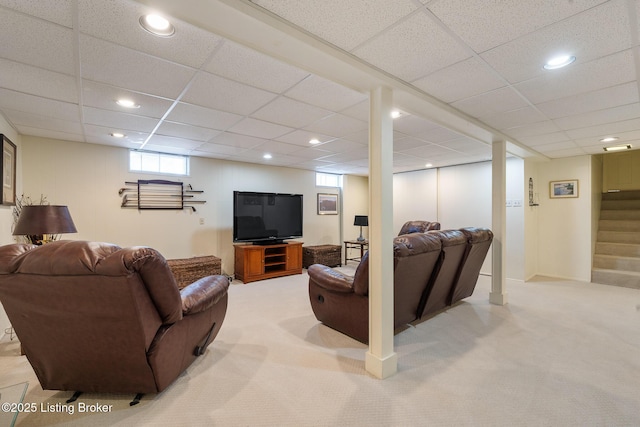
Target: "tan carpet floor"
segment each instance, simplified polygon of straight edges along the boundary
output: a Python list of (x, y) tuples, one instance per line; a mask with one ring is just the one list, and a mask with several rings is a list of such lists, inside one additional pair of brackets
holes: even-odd
[[(73, 411), (20, 413), (17, 426), (469, 426), (640, 426), (640, 290), (539, 277), (526, 283), (508, 281), (508, 306), (489, 305), (490, 277), (481, 276), (474, 295), (461, 304), (395, 336), (399, 373), (385, 380), (375, 379), (364, 370), (365, 346), (316, 322), (308, 301), (306, 273), (299, 275), (246, 284), (234, 283), (231, 287), (228, 313), (221, 331), (209, 350), (162, 394), (145, 396), (139, 406), (128, 406), (133, 396), (85, 394), (74, 404)], [(19, 355), (19, 345), (5, 337), (0, 344), (0, 388), (26, 381), (30, 384), (23, 402), (47, 405), (64, 404), (71, 392), (43, 391), (25, 357)], [(78, 403), (112, 405), (108, 413), (80, 413)]]

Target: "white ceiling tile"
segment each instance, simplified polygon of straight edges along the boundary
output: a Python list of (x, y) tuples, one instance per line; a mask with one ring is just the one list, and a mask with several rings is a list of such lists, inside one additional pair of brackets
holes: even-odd
[(175, 137), (157, 134), (154, 134), (149, 140), (145, 146), (146, 150), (150, 146), (170, 147), (185, 150), (192, 150), (202, 145), (202, 141), (196, 141), (183, 138), (177, 138)]
[(554, 121), (562, 130), (567, 130), (619, 121), (634, 119), (640, 116), (640, 103), (636, 103), (623, 106), (606, 109), (573, 116), (556, 119)]
[(424, 140), (412, 137), (408, 137), (400, 139), (395, 139), (393, 147), (395, 152), (396, 151), (400, 152), (414, 148), (427, 146), (433, 144)]
[(473, 57), (437, 71), (411, 83), (439, 100), (449, 103), (473, 96), (505, 86), (505, 82), (479, 59), (475, 57)]
[(294, 129), (265, 121), (249, 118), (245, 118), (228, 129), (230, 132), (268, 139), (272, 139), (284, 135), (293, 131)]
[(286, 92), (287, 97), (336, 112), (359, 103), (368, 98), (368, 95), (350, 89), (323, 78), (313, 75), (311, 75)]
[[(31, 65), (53, 71), (73, 75), (76, 62), (74, 56), (73, 30), (45, 21), (27, 16), (20, 13), (5, 11), (0, 14), (0, 39), (4, 41), (0, 45), (0, 57), (25, 64)], [(34, 38), (39, 43), (33, 43)]]
[(43, 130), (50, 129), (57, 132), (82, 135), (82, 128), (78, 121), (72, 121), (53, 118), (36, 114), (8, 109), (3, 109), (3, 111), (9, 121), (14, 125), (18, 127), (23, 126)]
[(634, 118), (634, 119), (618, 121), (580, 128), (567, 130), (565, 133), (575, 140), (579, 140), (584, 138), (593, 137), (617, 136), (620, 133), (630, 132), (640, 128), (640, 118)]
[(394, 130), (404, 133), (408, 135), (415, 135), (421, 133), (423, 133), (438, 127), (435, 123), (418, 116), (412, 115), (405, 115), (407, 116), (402, 116), (394, 120), (393, 123)]
[(73, 76), (58, 73), (11, 61), (0, 59), (0, 88), (9, 88), (15, 91), (70, 103), (78, 103), (77, 84)]
[(274, 141), (266, 141), (266, 142), (254, 148), (257, 150), (260, 150), (264, 152), (283, 154), (292, 154), (298, 151), (300, 151), (300, 147), (295, 145)]
[(547, 134), (521, 137), (517, 140), (520, 142), (534, 148), (539, 145), (555, 143), (565, 142), (570, 139), (568, 135), (564, 132), (555, 132)]
[(334, 153), (346, 152), (356, 150), (366, 150), (367, 146), (360, 143), (354, 142), (348, 140), (342, 139), (336, 139), (329, 142), (315, 145), (316, 148)]
[(170, 112), (166, 119), (170, 121), (178, 122), (218, 130), (225, 130), (242, 119), (242, 116), (235, 114), (223, 111), (211, 109), (191, 104), (180, 102)]
[(157, 134), (179, 138), (182, 138), (197, 141), (208, 141), (214, 137), (221, 133), (221, 131), (217, 130), (179, 123), (164, 121), (157, 130)]
[(366, 100), (357, 104), (342, 110), (338, 111), (342, 114), (364, 121), (368, 122), (370, 114), (370, 102), (368, 98)]
[(482, 117), (484, 122), (497, 129), (508, 129), (534, 123), (541, 122), (547, 119), (544, 115), (532, 107), (525, 107), (523, 108), (501, 113), (491, 116)]
[(53, 100), (4, 89), (0, 89), (0, 109), (10, 109), (68, 121), (79, 120), (80, 109), (77, 104)]
[[(403, 17), (416, 10), (418, 6), (410, 0), (398, 0), (373, 3), (366, 0), (325, 0), (321, 1), (309, 0), (252, 0), (252, 2), (261, 6), (291, 22), (311, 33), (316, 35), (341, 48), (348, 51), (381, 31)], [(345, 17), (351, 17), (345, 26)]]
[(64, 26), (71, 28), (73, 23), (73, 0), (51, 0), (47, 1), (39, 0), (0, 0), (0, 5), (27, 14)]
[(251, 115), (252, 117), (270, 122), (277, 123), (294, 128), (303, 127), (332, 114), (332, 112), (322, 108), (307, 104), (285, 97), (280, 96)]
[(199, 146), (196, 151), (199, 151), (212, 154), (223, 155), (227, 156), (234, 155), (238, 154), (246, 150), (246, 148), (227, 145), (218, 144), (212, 143), (206, 143)]
[(266, 139), (243, 135), (236, 134), (227, 132), (223, 132), (208, 142), (214, 144), (227, 145), (242, 148), (248, 148), (255, 147), (262, 144), (267, 141)]
[(60, 131), (55, 129), (49, 128), (44, 129), (40, 128), (22, 125), (17, 125), (17, 129), (20, 134), (46, 138), (56, 139), (65, 141), (84, 142), (85, 139), (81, 132), (70, 132)]
[(310, 147), (301, 149), (298, 147), (299, 149), (291, 154), (294, 155), (305, 160), (318, 159), (332, 154), (332, 152), (324, 150), (320, 148), (314, 148)]
[[(79, 28), (82, 33), (111, 42), (180, 64), (196, 68), (201, 67), (214, 51), (217, 44), (221, 42), (223, 38), (173, 18), (172, 23), (175, 29), (175, 34), (170, 37), (161, 37), (155, 36), (143, 29), (139, 23), (139, 17), (154, 11), (138, 2), (134, 1), (104, 1), (82, 0), (78, 2)], [(105, 16), (114, 16), (118, 19), (105, 19)]]
[[(632, 46), (629, 28), (629, 20), (626, 13), (626, 1), (609, 1), (600, 6), (586, 11), (570, 19), (564, 20), (535, 32), (499, 46), (480, 55), (512, 84), (543, 75), (554, 75), (561, 71), (628, 49)], [(576, 56), (577, 60), (571, 67), (560, 70), (547, 71), (542, 68), (546, 61), (557, 54), (567, 54)]]
[(108, 84), (147, 94), (176, 99), (194, 75), (194, 70), (189, 68), (156, 58), (107, 42), (86, 36), (80, 35), (80, 54), (83, 61), (82, 78)]
[(473, 117), (480, 117), (489, 116), (506, 111), (514, 110), (525, 107), (529, 105), (526, 100), (511, 87), (505, 87), (494, 90), (475, 96), (452, 103), (452, 106)]
[(540, 29), (605, 2), (606, 0), (559, 1), (537, 0), (509, 0), (497, 1), (475, 0), (449, 0), (447, 1), (434, 1), (428, 4), (428, 8), (444, 23), (478, 53), (482, 52)]
[(368, 123), (340, 114), (334, 114), (313, 123), (305, 128), (305, 130), (321, 133), (337, 137), (341, 137), (346, 134), (357, 132), (368, 128)]
[(523, 137), (542, 135), (557, 132), (561, 130), (552, 120), (546, 120), (541, 122), (531, 124), (512, 128), (506, 131), (505, 130), (506, 134), (517, 139)]
[(632, 82), (607, 88), (585, 93), (574, 96), (550, 101), (535, 105), (539, 110), (552, 119), (580, 114), (584, 113), (638, 102), (638, 86), (636, 82)]
[(314, 138), (323, 143), (335, 139), (335, 137), (330, 136), (314, 132), (303, 130), (296, 130), (292, 132), (277, 138), (275, 138), (279, 141), (304, 147), (313, 146), (308, 142)]
[(282, 93), (306, 77), (309, 73), (226, 39), (222, 46), (217, 50), (213, 59), (204, 67), (205, 71), (233, 80), (276, 93)]
[[(137, 115), (156, 118), (162, 118), (170, 108), (173, 102), (167, 99), (147, 95), (108, 85), (95, 83), (90, 81), (84, 80), (82, 84), (83, 92), (83, 105), (89, 107), (93, 107), (101, 109), (122, 112), (131, 112)], [(141, 107), (133, 109), (128, 109), (117, 104), (116, 101), (123, 98), (131, 100)]]
[(243, 115), (249, 115), (272, 100), (276, 98), (275, 94), (230, 80), (208, 73), (200, 72), (189, 89), (184, 95), (182, 100), (186, 102), (206, 107)]
[[(584, 155), (586, 154), (585, 149), (578, 147), (574, 148), (569, 148), (558, 150), (552, 150), (541, 152), (551, 158), (557, 158), (570, 157)], [(548, 148), (553, 148), (552, 146)]]
[(448, 141), (456, 139), (460, 139), (461, 135), (457, 133), (441, 126), (437, 126), (433, 128), (425, 131), (419, 132), (415, 132), (414, 136), (427, 141), (435, 143), (439, 143)]
[(84, 128), (87, 142), (102, 143), (109, 145), (129, 146), (137, 148), (148, 138), (149, 134), (148, 132), (140, 132), (129, 130), (126, 133), (124, 138), (116, 138), (110, 135), (113, 132), (122, 131), (122, 129), (110, 127), (97, 126), (88, 124), (84, 124)]
[(111, 127), (115, 129), (126, 130), (132, 130), (142, 132), (152, 132), (155, 127), (158, 123), (158, 119), (149, 118), (126, 113), (98, 109), (91, 107), (83, 108), (84, 121), (88, 124)]
[(439, 26), (433, 22), (426, 13), (417, 13), (353, 51), (354, 54), (377, 67), (394, 75), (406, 81), (411, 81), (470, 57), (469, 52), (456, 40)]
[(537, 78), (515, 85), (518, 90), (534, 104), (538, 104), (552, 100), (576, 95), (582, 93), (598, 90), (609, 87), (624, 84), (635, 80), (635, 70), (632, 50), (628, 50), (597, 60), (583, 64), (577, 64), (549, 73)]

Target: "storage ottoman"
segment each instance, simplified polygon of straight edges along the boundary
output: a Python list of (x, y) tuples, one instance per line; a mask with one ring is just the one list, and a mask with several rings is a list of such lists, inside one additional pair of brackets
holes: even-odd
[(181, 289), (203, 277), (221, 274), (221, 259), (214, 256), (198, 256), (190, 258), (166, 260), (176, 279), (179, 288)]
[(303, 267), (306, 268), (313, 264), (320, 264), (332, 267), (341, 266), (342, 256), (342, 247), (339, 245), (318, 245), (314, 246), (309, 246), (303, 247)]

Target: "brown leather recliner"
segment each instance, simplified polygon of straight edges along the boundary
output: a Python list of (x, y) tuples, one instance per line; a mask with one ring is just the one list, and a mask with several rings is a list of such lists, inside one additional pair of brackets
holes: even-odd
[(432, 230), (440, 230), (441, 226), (440, 222), (433, 222), (421, 220), (415, 220), (411, 221), (407, 221), (402, 227), (398, 235), (401, 235), (415, 233), (423, 233)]
[[(368, 301), (369, 281), (369, 260), (367, 252), (361, 261), (353, 277), (348, 276), (326, 266), (318, 264), (311, 265), (308, 269), (310, 302), (316, 318), (326, 325), (364, 343), (368, 343), (369, 319), (369, 305)], [(434, 268), (439, 261), (441, 250), (441, 242), (438, 236), (420, 233), (413, 233), (394, 238), (394, 329), (402, 327), (416, 319), (423, 292), (430, 281)]]
[(43, 389), (121, 393), (155, 393), (164, 390), (201, 354), (217, 335), (226, 315), (229, 282), (225, 276), (208, 276), (198, 280), (180, 291), (164, 257), (154, 249), (146, 247), (121, 248), (113, 244), (81, 241), (58, 241), (41, 246), (14, 244), (0, 247), (0, 300)]

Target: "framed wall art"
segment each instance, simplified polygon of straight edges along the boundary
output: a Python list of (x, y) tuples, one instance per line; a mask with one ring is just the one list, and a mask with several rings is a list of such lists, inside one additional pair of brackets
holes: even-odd
[(318, 213), (320, 215), (338, 215), (338, 194), (317, 193), (318, 201), (317, 199)]
[(579, 185), (578, 180), (565, 180), (561, 181), (550, 181), (550, 198), (577, 198), (579, 195)]
[(2, 161), (0, 167), (0, 174), (2, 177), (2, 205), (16, 205), (16, 145), (11, 142), (4, 134), (0, 134), (2, 138)]

